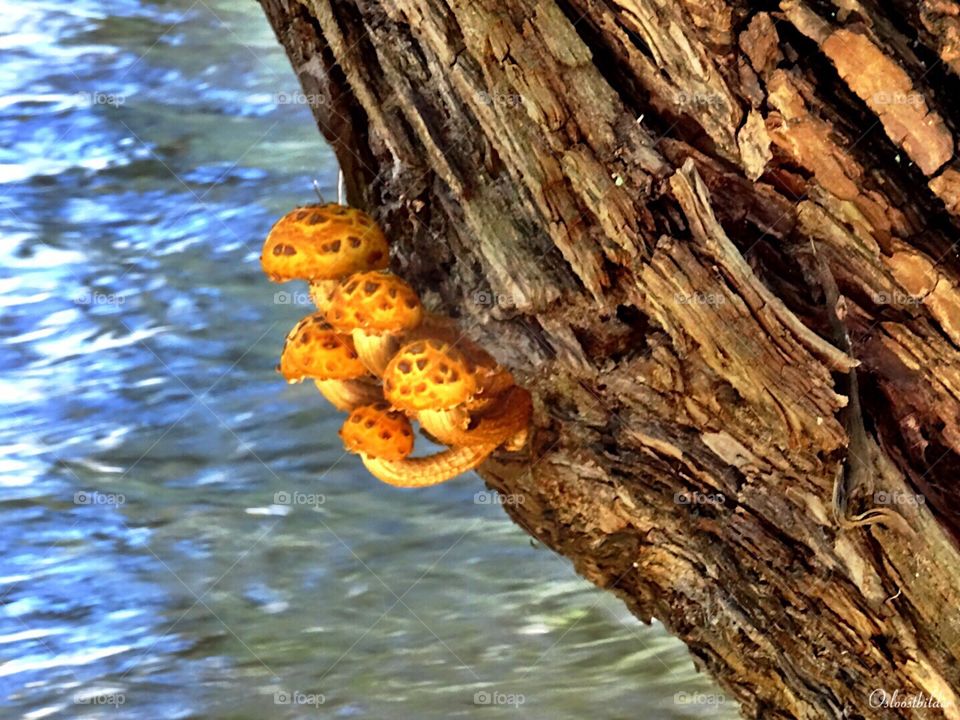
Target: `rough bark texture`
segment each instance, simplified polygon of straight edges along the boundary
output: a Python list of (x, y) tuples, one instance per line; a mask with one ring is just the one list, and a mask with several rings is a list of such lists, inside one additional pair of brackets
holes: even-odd
[[(318, 123), (343, 164), (351, 203), (373, 210), (396, 245), (393, 269), (415, 284), (431, 308), (457, 317), (471, 336), (516, 371), (537, 399), (536, 429), (528, 452), (487, 461), (481, 472), (493, 488), (526, 497), (506, 509), (527, 531), (572, 560), (582, 575), (619, 595), (639, 618), (660, 618), (739, 701), (747, 718), (960, 717), (960, 562), (954, 538), (960, 519), (960, 298), (956, 242), (960, 225), (960, 161), (954, 156), (960, 111), (960, 3), (949, 0), (782, 0), (390, 0), (260, 0), (313, 104)], [(868, 458), (847, 457), (851, 424), (844, 421), (851, 362), (832, 335), (818, 261), (824, 259), (844, 298), (837, 309), (852, 338), (868, 440)], [(856, 463), (870, 483), (852, 489), (851, 514), (884, 505), (902, 515), (912, 533), (879, 524), (843, 529), (832, 512), (833, 484)], [(943, 708), (871, 707), (871, 691), (937, 698)]]

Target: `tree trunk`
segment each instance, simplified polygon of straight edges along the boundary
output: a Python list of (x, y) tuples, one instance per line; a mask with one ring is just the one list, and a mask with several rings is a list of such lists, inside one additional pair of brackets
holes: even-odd
[[(453, 316), (535, 393), (536, 417), (531, 444), (522, 454), (499, 454), (480, 469), (489, 486), (525, 500), (504, 507), (519, 525), (571, 561), (591, 581), (618, 594), (639, 619), (659, 618), (739, 702), (747, 718), (960, 718), (960, 559), (955, 541), (960, 523), (960, 298), (956, 242), (960, 225), (960, 161), (954, 158), (954, 132), (960, 122), (960, 4), (951, 0), (784, 0), (781, 4), (751, 0), (342, 0), (260, 0), (344, 169), (350, 203), (373, 211), (396, 246), (392, 268), (415, 285), (430, 308)], [(857, 526), (855, 517), (879, 508), (880, 522)]]

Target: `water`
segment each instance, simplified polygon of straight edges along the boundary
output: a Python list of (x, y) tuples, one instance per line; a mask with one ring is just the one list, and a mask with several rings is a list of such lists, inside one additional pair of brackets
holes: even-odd
[(674, 693), (718, 692), (694, 670), (683, 645), (629, 617), (618, 601), (575, 576), (567, 561), (533, 544), (497, 507), (473, 501), (482, 484), (473, 476), (418, 493), (391, 489), (370, 478), (355, 458), (344, 456), (335, 434), (339, 421), (309, 385), (287, 387), (273, 371), (284, 334), (309, 309), (287, 294), (304, 289), (268, 284), (258, 269), (259, 244), (275, 217), (309, 198), (312, 177), (333, 197), (336, 165), (304, 105), (277, 104), (276, 96), (299, 88), (257, 5), (216, 1), (0, 2), (0, 234), (0, 323), (0, 447), (0, 712), (4, 717), (215, 718), (371, 717), (733, 717), (733, 707), (677, 701)]

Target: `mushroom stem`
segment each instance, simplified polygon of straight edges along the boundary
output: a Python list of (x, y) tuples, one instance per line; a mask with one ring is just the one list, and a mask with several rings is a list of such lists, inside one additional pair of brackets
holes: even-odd
[(388, 364), (399, 348), (399, 342), (393, 334), (385, 333), (377, 335), (359, 328), (352, 331), (352, 337), (359, 359), (370, 372), (379, 377), (383, 375)]
[(329, 306), (332, 294), (334, 290), (340, 282), (339, 278), (334, 279), (316, 280), (309, 283), (309, 292), (311, 299), (320, 312), (325, 312)]
[(350, 411), (362, 405), (372, 404), (383, 399), (382, 392), (379, 386), (368, 380), (359, 379), (355, 380), (328, 380), (316, 379), (315, 383), (318, 389), (335, 408), (341, 411)]
[(360, 455), (369, 472), (383, 482), (394, 486), (412, 488), (429, 486), (441, 483), (478, 466), (492, 453), (496, 446), (488, 444), (453, 448), (431, 456), (391, 461)]
[(497, 446), (507, 443), (512, 451), (521, 448), (525, 442), (527, 429), (532, 413), (532, 402), (529, 392), (517, 386), (511, 386), (497, 398), (489, 408), (480, 413), (471, 414), (461, 406), (446, 410), (425, 409), (416, 414), (422, 428), (443, 444), (454, 446), (471, 446), (491, 444)]

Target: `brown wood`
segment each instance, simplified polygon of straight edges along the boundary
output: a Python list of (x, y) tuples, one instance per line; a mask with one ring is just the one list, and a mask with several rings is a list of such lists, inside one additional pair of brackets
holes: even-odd
[[(392, 267), (415, 285), (431, 310), (457, 317), (465, 331), (511, 368), (536, 397), (536, 427), (529, 451), (488, 461), (480, 471), (491, 487), (526, 499), (504, 507), (529, 533), (572, 560), (581, 575), (619, 595), (638, 618), (659, 618), (740, 703), (746, 718), (960, 718), (960, 361), (960, 260), (960, 162), (954, 155), (960, 111), (960, 3), (946, 0), (903, 1), (589, 0), (310, 0), (260, 0), (308, 95), (320, 97), (313, 112), (344, 168), (351, 203), (372, 210), (396, 246)], [(895, 511), (901, 520), (852, 527), (834, 512), (833, 489), (847, 478), (849, 517), (879, 508)], [(854, 369), (860, 390), (866, 450), (850, 454), (849, 371)], [(854, 361), (832, 331), (820, 260), (843, 296), (833, 309), (850, 338)], [(875, 707), (878, 689), (903, 698), (932, 697), (943, 707)]]

